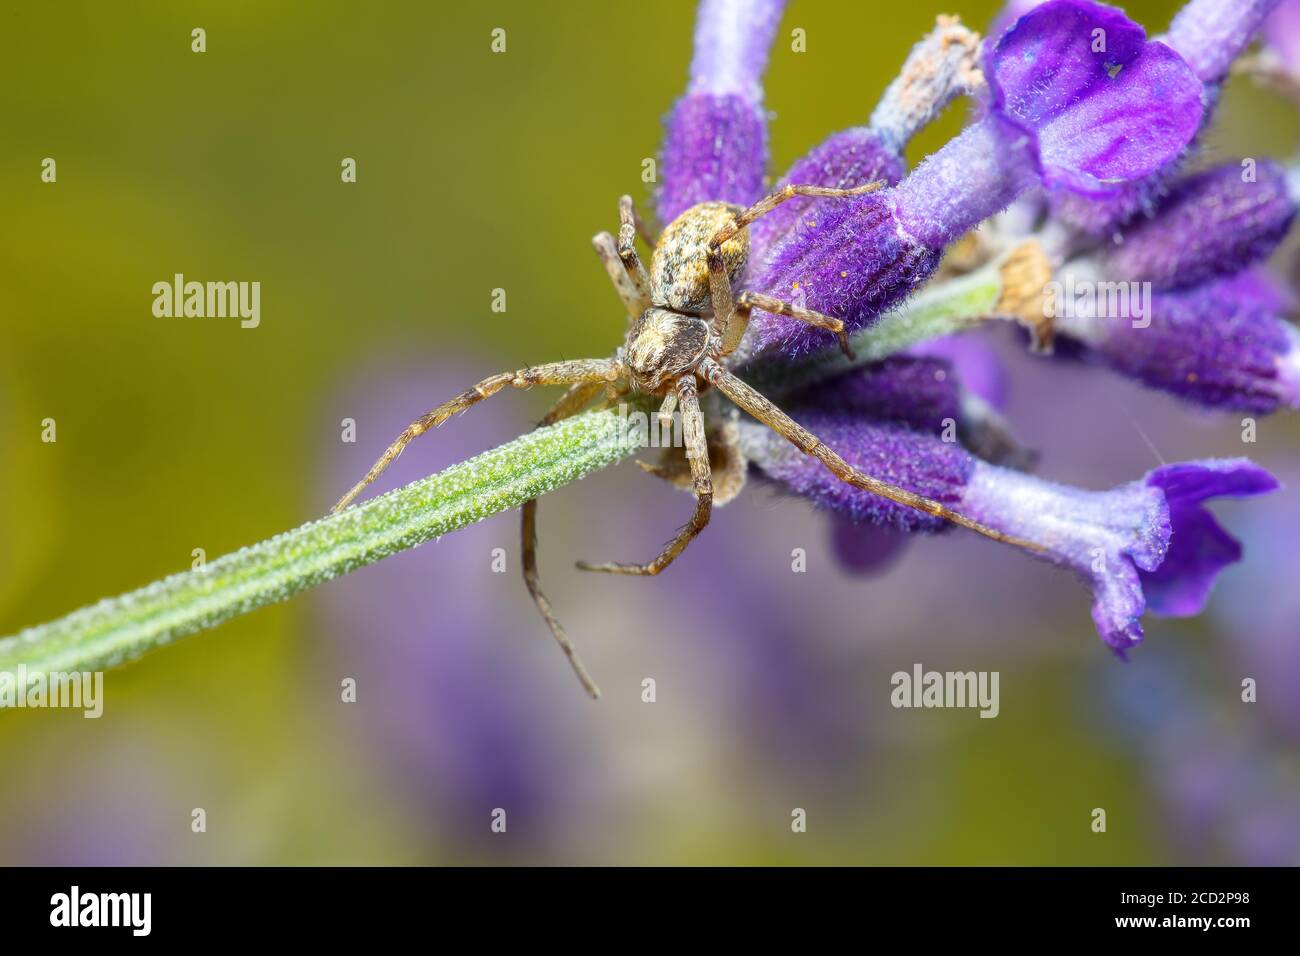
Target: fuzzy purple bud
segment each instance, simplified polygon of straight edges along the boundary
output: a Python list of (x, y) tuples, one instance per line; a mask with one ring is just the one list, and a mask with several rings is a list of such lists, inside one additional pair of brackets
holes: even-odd
[[(795, 410), (795, 417), (855, 467), (868, 474), (955, 507), (976, 463), (960, 445), (891, 425), (871, 423), (853, 415)], [(839, 480), (817, 460), (803, 453), (766, 428), (742, 420), (740, 433), (747, 458), (757, 467), (761, 475), (824, 508), (856, 522), (870, 522), (908, 531), (938, 531), (946, 528), (943, 520), (873, 495)]]
[[(780, 183), (850, 188), (881, 180), (894, 184), (906, 174), (906, 165), (901, 155), (886, 145), (877, 132), (868, 127), (855, 127), (835, 134), (793, 164)], [(805, 229), (815, 229), (823, 212), (839, 200), (795, 196), (755, 222), (749, 229), (756, 262), (788, 234)]]
[(1202, 405), (1266, 414), (1285, 406), (1300, 407), (1300, 333), (1281, 317), (1285, 302), (1266, 276), (1247, 273), (1190, 289), (1154, 293), (1142, 308), (1106, 309), (1107, 317), (1070, 318), (1068, 334), (1089, 344), (1106, 364), (1123, 374)]
[(938, 358), (897, 356), (801, 390), (788, 398), (790, 405), (814, 407), (819, 411), (897, 425), (938, 434), (946, 420), (957, 421), (961, 413), (961, 390), (948, 362)]
[[(779, 183), (851, 188), (879, 180), (894, 185), (907, 173), (903, 152), (916, 133), (934, 120), (956, 97), (973, 93), (984, 85), (978, 63), (979, 37), (953, 17), (940, 17), (936, 27), (912, 48), (897, 78), (890, 84), (872, 114), (869, 125), (837, 132), (797, 161)], [(756, 222), (751, 228), (751, 240), (760, 257), (780, 239), (801, 226), (814, 228), (821, 209), (831, 200), (795, 196)]]
[(661, 220), (667, 223), (698, 202), (719, 200), (746, 205), (761, 197), (767, 160), (766, 122), (762, 104), (761, 80), (784, 5), (784, 0), (704, 0), (699, 11), (695, 34), (695, 50), (687, 93), (678, 101), (668, 119), (658, 209)]
[(1234, 274), (1267, 257), (1283, 239), (1295, 217), (1296, 205), (1289, 191), (1286, 170), (1266, 160), (1229, 163), (1183, 180), (1160, 206), (1153, 218), (1141, 221), (1124, 234), (1122, 243), (1109, 254), (1105, 271), (1117, 279), (1149, 281), (1159, 287), (1177, 288), (1195, 285), (1212, 278)]

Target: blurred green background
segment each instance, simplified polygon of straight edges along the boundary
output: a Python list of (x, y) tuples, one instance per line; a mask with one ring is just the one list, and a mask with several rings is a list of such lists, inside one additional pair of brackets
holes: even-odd
[[(1232, 860), (1220, 837), (1187, 856), (1142, 755), (1093, 713), (1096, 671), (1117, 668), (1093, 635), (1084, 594), (1051, 570), (955, 536), (918, 543), (893, 576), (862, 582), (833, 568), (820, 515), (755, 489), (719, 514), (717, 544), (652, 583), (581, 579), (570, 559), (646, 557), (687, 514), (688, 503), (626, 466), (549, 497), (542, 508), (543, 576), (607, 693), (599, 705), (583, 700), (518, 582), (514, 515), (209, 632), (108, 675), (104, 719), (53, 711), (0, 714), (0, 862), (340, 863), (601, 862), (1140, 863)], [(10, 633), (189, 566), (194, 547), (213, 557), (318, 516), (407, 419), (489, 372), (557, 358), (606, 354), (622, 334), (621, 312), (588, 245), (593, 232), (615, 225), (618, 194), (648, 199), (640, 162), (659, 151), (662, 117), (685, 85), (693, 4), (226, 3), (9, 4), (0, 15), (0, 309), (0, 633)], [(966, 0), (950, 5), (792, 2), (781, 31), (807, 30), (806, 54), (779, 38), (766, 81), (775, 172), (833, 130), (863, 122), (910, 47), (944, 11), (982, 28), (996, 4)], [(1154, 465), (1125, 416), (1140, 418), (1167, 458), (1241, 453), (1233, 421), (1173, 426), (1174, 406), (1099, 374), (1067, 377), (1052, 397), (1093, 429), (1026, 426), (1052, 477), (1103, 487)], [(1002, 669), (1002, 718), (896, 712), (887, 707), (888, 674), (919, 660), (929, 667)], [(194, 279), (260, 280), (262, 324), (153, 318), (151, 285), (179, 271)], [(426, 692), (445, 696), (407, 717), (381, 676), (361, 681), (356, 705), (339, 701), (339, 681), (392, 649), (380, 632), (397, 626), (446, 657)], [(1233, 82), (1212, 152), (1288, 156), (1298, 128), (1278, 97)], [(463, 455), (527, 428), (549, 397), (531, 392), (448, 426), (447, 444)], [(1206, 619), (1151, 627), (1151, 657), (1203, 653), (1211, 673), (1231, 636)], [(487, 834), (496, 788), (549, 795), (503, 837)], [(961, 106), (913, 145), (916, 159), (961, 127)], [(400, 590), (403, 621), (366, 616), (384, 586)], [(1294, 426), (1268, 425), (1260, 457), (1298, 447)], [(452, 582), (489, 577), (488, 553), (506, 548), (511, 573), (469, 586)], [(1131, 7), (1153, 30), (1164, 26), (1175, 3)], [(730, 633), (758, 601), (770, 633)], [(809, 574), (788, 574), (790, 547), (809, 548)], [(359, 420), (357, 445), (339, 442), (341, 418)], [(1088, 813), (1107, 806), (1110, 831), (1092, 834)], [(809, 809), (809, 833), (789, 832), (794, 806)], [(641, 704), (640, 680), (657, 677), (659, 702)], [(507, 29), (507, 53), (489, 52), (491, 28)], [(358, 183), (340, 183), (342, 158), (357, 159)], [(57, 159), (58, 183), (40, 182), (42, 158)], [(191, 28), (207, 30), (207, 53), (191, 53)], [(191, 833), (193, 807), (207, 810), (208, 832)], [(57, 420), (57, 443), (40, 442), (42, 419)], [(492, 289), (507, 290), (508, 312), (490, 311)], [(338, 627), (350, 608), (374, 626)], [(464, 665), (467, 642), (493, 656)]]

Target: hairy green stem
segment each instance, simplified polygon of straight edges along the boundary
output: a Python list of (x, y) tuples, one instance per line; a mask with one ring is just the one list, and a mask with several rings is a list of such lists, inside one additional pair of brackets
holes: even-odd
[(260, 607), (286, 599), (306, 589), (528, 501), (626, 457), (636, 450), (623, 417), (613, 411), (589, 412), (523, 436), (493, 450), (364, 503), (212, 561), (201, 570), (179, 573), (120, 597), (108, 599), (0, 641), (0, 673), (25, 665), (28, 674), (99, 670), (130, 660), (149, 650)]
[[(271, 603), (282, 601), (308, 588), (526, 502), (631, 455), (639, 446), (634, 421), (618, 411), (594, 411), (542, 428), (460, 464), (349, 509), (214, 560), (201, 570), (181, 573), (0, 640), (0, 675), (23, 665), (31, 678), (41, 673), (101, 670), (135, 658), (147, 651)], [(854, 336), (855, 361), (832, 349), (796, 363), (767, 356), (748, 363), (740, 372), (756, 386), (777, 394), (884, 358), (921, 341), (967, 328), (992, 311), (1003, 290), (998, 270), (992, 265), (969, 275), (930, 286), (904, 306)]]

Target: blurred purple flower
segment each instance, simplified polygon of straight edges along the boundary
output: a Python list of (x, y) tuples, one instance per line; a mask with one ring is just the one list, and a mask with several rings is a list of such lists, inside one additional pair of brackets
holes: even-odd
[[(343, 713), (356, 716), (366, 751), (373, 753), (404, 798), (437, 821), (440, 837), (493, 850), (490, 815), (498, 807), (506, 810), (513, 845), (544, 842), (567, 815), (564, 764), (569, 750), (563, 716), (571, 689), (562, 675), (546, 680), (552, 647), (537, 633), (527, 609), (516, 603), (518, 531), (515, 516), (505, 514), (333, 582), (320, 593), (321, 626), (330, 637), (328, 667), (357, 681), (357, 701)], [(318, 495), (330, 501), (412, 416), (412, 409), (428, 408), (439, 397), (431, 383), (454, 381), (471, 362), (444, 361), (397, 374), (388, 364), (383, 375), (358, 374), (355, 383), (387, 382), (381, 389), (355, 384), (339, 390), (338, 414), (356, 419), (357, 443), (329, 442)], [(522, 410), (504, 401), (477, 408), (471, 426), (453, 419), (432, 440), (411, 445), (385, 476), (385, 483), (397, 485), (431, 473), (515, 435), (528, 420)], [(492, 548), (503, 547), (512, 574), (491, 573)]]

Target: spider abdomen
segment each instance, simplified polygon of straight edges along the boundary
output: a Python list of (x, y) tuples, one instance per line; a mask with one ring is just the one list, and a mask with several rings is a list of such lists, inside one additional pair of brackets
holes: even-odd
[[(707, 253), (710, 240), (742, 211), (742, 207), (722, 202), (704, 202), (684, 211), (664, 229), (655, 247), (650, 272), (653, 303), (677, 312), (703, 316), (711, 310), (708, 259)], [(732, 285), (739, 282), (748, 258), (749, 242), (747, 231), (742, 229), (718, 248)]]

